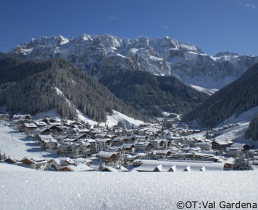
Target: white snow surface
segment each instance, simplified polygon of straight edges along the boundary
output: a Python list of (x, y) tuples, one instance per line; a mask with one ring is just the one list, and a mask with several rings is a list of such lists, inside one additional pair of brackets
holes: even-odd
[(119, 121), (121, 121), (125, 124), (127, 128), (130, 128), (132, 124), (138, 126), (142, 124), (144, 124), (144, 122), (139, 120), (134, 119), (123, 114), (114, 110), (113, 109), (113, 113), (112, 115), (108, 115), (107, 118), (107, 122), (106, 122), (109, 127), (113, 126), (118, 124)]
[(14, 172), (2, 171), (0, 174), (0, 201), (2, 210), (14, 210), (18, 209), (22, 210), (61, 209), (130, 209), (178, 209), (176, 204), (180, 201), (187, 202), (187, 201), (210, 202), (214, 201), (216, 205), (215, 209), (219, 209), (219, 202), (223, 201), (232, 203), (233, 202), (257, 203), (258, 185), (258, 177), (257, 171), (233, 172), (208, 172), (174, 173), (119, 173), (87, 172), (83, 173), (69, 172), (58, 172), (26, 171)]
[(54, 108), (46, 112), (36, 113), (38, 114), (33, 115), (33, 119), (37, 120), (40, 119), (44, 118), (46, 116), (51, 117), (49, 118), (57, 119), (61, 120), (61, 117), (56, 108)]
[(47, 158), (52, 156), (51, 154), (42, 150), (39, 143), (36, 142), (36, 141), (29, 137), (24, 133), (15, 130), (10, 127), (0, 123), (0, 149), (3, 154), (4, 152), (7, 157), (9, 156), (13, 158), (22, 158), (26, 157), (35, 158)]
[(211, 95), (218, 91), (218, 89), (208, 89), (195, 85), (190, 85), (191, 87), (201, 92), (205, 93), (209, 95)]
[(33, 169), (25, 167), (15, 165), (6, 163), (0, 163), (0, 173), (4, 171), (9, 171), (7, 172), (14, 171), (29, 171), (31, 172), (36, 170), (34, 169)]

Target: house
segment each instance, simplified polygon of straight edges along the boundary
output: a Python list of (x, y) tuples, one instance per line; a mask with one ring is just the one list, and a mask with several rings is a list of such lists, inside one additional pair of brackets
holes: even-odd
[(100, 150), (102, 151), (106, 149), (107, 147), (111, 147), (113, 142), (112, 141), (111, 139), (105, 138), (103, 139), (96, 139), (96, 140), (99, 144)]
[(94, 171), (94, 169), (84, 164), (81, 164), (77, 165), (70, 165), (64, 166), (58, 169), (58, 171), (77, 172), (85, 172)]
[(166, 148), (166, 143), (164, 139), (156, 139), (152, 141), (151, 141), (154, 147), (154, 149), (158, 150), (159, 149), (163, 150), (164, 149)]
[(59, 159), (55, 158), (57, 159), (52, 159), (47, 162), (47, 167), (52, 170), (57, 170), (62, 167), (61, 164), (60, 160), (62, 159)]
[(134, 138), (129, 138), (125, 137), (127, 138), (123, 138), (123, 144), (133, 144), (135, 140)]
[(112, 146), (114, 146), (118, 147), (122, 145), (123, 143), (123, 139), (119, 137), (117, 137), (113, 139), (111, 137), (112, 141)]
[(33, 117), (29, 114), (25, 114), (19, 115), (15, 114), (12, 116), (13, 120), (31, 120), (32, 118)]
[(136, 150), (144, 152), (149, 152), (154, 148), (152, 143), (148, 142), (138, 142), (134, 144), (136, 149)]
[(123, 144), (122, 146), (124, 149), (126, 154), (127, 153), (134, 153), (136, 149), (136, 147), (132, 144)]
[(90, 150), (90, 144), (84, 145), (82, 144), (84, 143), (74, 143), (70, 144), (70, 145), (68, 149), (68, 156), (73, 157), (71, 158), (76, 158), (86, 156), (87, 150), (87, 148), (89, 152)]
[(71, 157), (74, 158), (85, 157), (90, 155), (96, 152), (98, 148), (96, 148), (95, 141), (81, 140), (83, 141), (69, 142), (63, 143), (58, 146), (57, 150), (58, 154)]
[(181, 172), (200, 171), (222, 171), (224, 166), (224, 163), (204, 162), (181, 161), (180, 162), (170, 161), (148, 160), (143, 160), (142, 159), (141, 164), (139, 167), (135, 168), (136, 171), (141, 172)]
[(68, 158), (54, 158), (56, 159), (52, 159), (47, 162), (48, 169), (49, 168), (53, 170), (58, 170), (63, 167), (71, 165), (75, 165), (75, 163), (72, 159)]
[(102, 172), (118, 172), (118, 170), (110, 166), (103, 166), (101, 169)]
[(56, 139), (55, 139), (50, 135), (39, 135), (39, 137), (38, 137), (42, 148), (45, 150), (48, 149), (53, 150), (57, 150), (57, 148), (58, 144)]
[(36, 129), (34, 132), (34, 134), (41, 135), (49, 135), (53, 132), (47, 127), (41, 127), (43, 128)]
[(154, 153), (157, 158), (162, 159), (166, 158), (172, 154), (171, 151), (167, 150), (155, 150)]
[(57, 148), (57, 153), (64, 156), (68, 156), (68, 152), (70, 144), (71, 143), (64, 143), (60, 144)]
[(119, 157), (117, 153), (112, 152), (108, 152), (100, 151), (98, 154), (98, 155), (100, 159), (100, 161), (105, 162), (115, 162), (117, 161)]
[(41, 121), (34, 121), (35, 125), (39, 128), (46, 127), (47, 125), (45, 122)]
[(237, 157), (241, 154), (242, 150), (241, 148), (234, 147), (230, 147), (228, 148), (227, 148), (226, 152), (228, 156)]
[(84, 164), (88, 166), (91, 166), (93, 162), (91, 159), (78, 158), (74, 160), (75, 165)]
[(104, 150), (107, 152), (111, 152), (116, 153), (119, 155), (120, 155), (124, 154), (124, 148), (122, 147), (117, 147), (111, 146), (113, 147), (108, 147)]
[(35, 169), (40, 170), (42, 170), (45, 166), (47, 163), (48, 162), (43, 159), (27, 158), (26, 157), (22, 159), (21, 164), (24, 166)]
[(63, 129), (59, 126), (58, 127), (59, 123), (58, 125), (56, 124), (48, 126), (48, 129), (51, 130), (52, 134), (55, 135), (61, 135), (63, 133)]
[(33, 123), (24, 123), (20, 128), (21, 131), (24, 132), (29, 135), (35, 130), (37, 129), (37, 126)]
[(22, 162), (21, 161), (20, 159), (8, 157), (5, 161), (6, 162), (10, 164), (18, 165)]
[(234, 143), (229, 141), (224, 140), (226, 141), (220, 140), (216, 140), (216, 138), (213, 142), (212, 140), (212, 149), (215, 150), (226, 150), (227, 147), (232, 146), (230, 145)]
[(235, 162), (236, 162), (235, 158), (230, 158), (221, 162), (224, 162), (224, 169), (222, 170), (233, 170), (234, 168)]
[(98, 153), (100, 150), (100, 146), (98, 142), (96, 140), (92, 139), (86, 139), (87, 142), (91, 144), (91, 154)]

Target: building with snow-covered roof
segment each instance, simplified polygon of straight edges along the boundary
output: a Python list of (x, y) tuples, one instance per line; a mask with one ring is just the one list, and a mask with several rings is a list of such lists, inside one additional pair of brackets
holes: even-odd
[(117, 161), (119, 157), (117, 153), (115, 152), (108, 152), (100, 151), (98, 154), (98, 155), (100, 159), (100, 161), (105, 162), (115, 162)]
[(224, 167), (224, 163), (204, 162), (183, 161), (167, 161), (147, 160), (143, 160), (142, 159), (141, 164), (139, 167), (135, 168), (136, 171), (141, 172), (171, 172), (198, 171), (222, 171)]
[(70, 165), (64, 166), (58, 169), (58, 171), (63, 171), (78, 172), (85, 172), (94, 171), (94, 169), (84, 164), (79, 164), (77, 165)]
[(24, 123), (20, 128), (20, 130), (26, 133), (26, 134), (30, 134), (35, 130), (37, 129), (37, 125), (36, 125), (33, 123)]
[(224, 140), (220, 140), (214, 139), (216, 140), (212, 141), (212, 149), (217, 150), (227, 150), (225, 149), (233, 144), (233, 142), (231, 141)]
[(149, 142), (138, 142), (134, 144), (136, 148), (136, 150), (144, 152), (150, 152), (153, 148), (153, 144)]

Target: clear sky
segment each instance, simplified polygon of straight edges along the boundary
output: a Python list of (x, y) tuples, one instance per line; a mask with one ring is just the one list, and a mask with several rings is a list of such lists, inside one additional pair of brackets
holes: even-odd
[(175, 39), (197, 45), (200, 48), (207, 54), (213, 55), (221, 51), (226, 51), (235, 52), (241, 54), (247, 54), (258, 55), (258, 0), (0, 0), (0, 51), (8, 51), (23, 42), (29, 42), (32, 38), (36, 38), (42, 36), (55, 36), (62, 35), (68, 38), (77, 37), (82, 34), (97, 35), (109, 34), (122, 38), (138, 38), (142, 36), (146, 36), (152, 38), (168, 36)]

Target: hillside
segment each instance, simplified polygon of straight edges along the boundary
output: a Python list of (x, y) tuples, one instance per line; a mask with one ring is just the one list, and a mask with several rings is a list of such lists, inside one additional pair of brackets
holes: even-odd
[(258, 115), (256, 112), (256, 114), (253, 118), (251, 122), (250, 121), (249, 126), (247, 130), (246, 129), (245, 137), (247, 138), (251, 138), (256, 141), (258, 140)]
[(236, 116), (254, 107), (258, 106), (258, 63), (252, 67), (238, 79), (217, 92), (209, 98), (203, 103), (198, 107), (191, 112), (182, 117), (182, 121), (186, 121), (188, 122), (196, 120), (200, 125), (207, 127), (213, 127), (217, 125), (225, 120), (235, 114)]
[(76, 109), (78, 109), (88, 116), (92, 119), (98, 121), (106, 121), (107, 113), (116, 110), (130, 116), (137, 116), (136, 111), (126, 105), (118, 99), (106, 88), (98, 82), (87, 75), (79, 68), (66, 61), (58, 59), (43, 61), (33, 61), (23, 62), (17, 59), (10, 57), (8, 57), (0, 60), (0, 72), (1, 76), (0, 81), (0, 106), (6, 106), (9, 111), (28, 113), (32, 114), (47, 111), (53, 108), (57, 108), (62, 117), (72, 118), (77, 117)]
[(187, 85), (186, 85), (176, 78), (171, 76), (156, 76), (147, 72), (141, 71), (119, 70), (121, 71), (110, 71), (105, 73), (99, 81), (105, 85), (112, 92), (119, 98), (123, 100), (124, 102), (133, 106), (138, 110), (141, 110), (144, 114), (158, 116), (164, 111), (179, 113), (186, 113), (190, 111), (194, 108), (201, 104), (204, 100), (208, 98), (208, 95), (200, 92)]
[(231, 82), (240, 76), (249, 68), (253, 65), (258, 62), (258, 56), (240, 55), (234, 53), (226, 52), (222, 52), (212, 56), (205, 54), (198, 46), (172, 39), (168, 37), (157, 38), (151, 39), (147, 37), (143, 37), (136, 39), (123, 39), (109, 35), (89, 35), (85, 34), (75, 38), (69, 39), (62, 36), (56, 37), (42, 37), (34, 39), (27, 43), (23, 43), (16, 47), (11, 53), (26, 60), (35, 59), (39, 59), (60, 58), (65, 59), (75, 64), (86, 71), (90, 75), (99, 78), (107, 71), (115, 71), (119, 69), (132, 70), (141, 70), (155, 75), (164, 76), (175, 76), (185, 83), (203, 87), (210, 89), (214, 88), (219, 89)]

